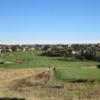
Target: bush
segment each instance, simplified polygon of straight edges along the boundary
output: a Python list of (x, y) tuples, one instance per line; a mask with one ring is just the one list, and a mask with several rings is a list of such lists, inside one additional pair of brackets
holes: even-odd
[(100, 64), (98, 64), (97, 67), (98, 68), (100, 69)]
[(0, 61), (0, 64), (4, 64), (5, 62), (4, 61)]

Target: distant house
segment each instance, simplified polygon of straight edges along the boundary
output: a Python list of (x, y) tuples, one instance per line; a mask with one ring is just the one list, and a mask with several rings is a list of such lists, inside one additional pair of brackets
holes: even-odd
[(72, 44), (68, 44), (68, 48), (71, 48)]
[(8, 52), (12, 52), (12, 49), (10, 48), (9, 47)]
[(100, 43), (97, 43), (97, 46), (100, 46)]
[(22, 50), (24, 53), (26, 50), (26, 48), (24, 46)]
[(61, 46), (56, 47), (59, 49), (63, 49), (63, 47)]
[(0, 48), (0, 53), (2, 53), (2, 48)]
[(53, 49), (49, 47), (47, 50), (47, 51), (51, 51)]
[(77, 54), (78, 56), (79, 52), (80, 51), (74, 51), (73, 49), (72, 53), (73, 55)]
[(36, 49), (33, 47), (29, 49), (32, 51), (34, 51)]
[(20, 50), (21, 49), (17, 47), (16, 51), (19, 52)]

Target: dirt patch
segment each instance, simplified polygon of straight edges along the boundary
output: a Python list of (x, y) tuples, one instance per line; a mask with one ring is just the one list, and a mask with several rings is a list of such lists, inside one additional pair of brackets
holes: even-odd
[(23, 59), (22, 61), (0, 61), (0, 64), (8, 64), (17, 63), (21, 63), (19, 64), (24, 63)]
[[(5, 69), (1, 68), (0, 71), (0, 97), (6, 97), (11, 98), (15, 97), (22, 98), (28, 98), (26, 99), (29, 100), (40, 100), (33, 95), (29, 96), (30, 92), (28, 94), (27, 92), (27, 88), (28, 90), (32, 89), (32, 86), (34, 82), (32, 81), (34, 81), (34, 77), (33, 76), (37, 74), (47, 70), (46, 68), (40, 68), (36, 69), (38, 68), (31, 69), (33, 68), (18, 69)], [(17, 91), (18, 89), (22, 89), (21, 90), (25, 89), (25, 94), (23, 93), (21, 94), (20, 92), (22, 91)], [(31, 98), (31, 99), (27, 99), (29, 98)]]
[(32, 69), (32, 68), (18, 69), (2, 69), (4, 68), (0, 69), (0, 86), (10, 82), (14, 80), (25, 78), (29, 77), (28, 78), (31, 76), (31, 77), (37, 74), (38, 73), (43, 72), (41, 71), (45, 71), (48, 69), (44, 68), (46, 69), (42, 68), (37, 68), (39, 69), (36, 68)]
[(89, 67), (83, 67), (81, 68), (86, 70), (87, 69), (93, 70), (98, 68), (95, 66), (91, 66)]

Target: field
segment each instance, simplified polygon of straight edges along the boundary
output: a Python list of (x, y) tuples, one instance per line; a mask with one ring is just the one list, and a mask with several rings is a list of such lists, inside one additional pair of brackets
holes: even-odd
[[(62, 58), (58, 57), (50, 57), (42, 56), (40, 55), (42, 51), (31, 51), (29, 52), (20, 52), (8, 53), (0, 54), (0, 97), (15, 97), (24, 98), (27, 100), (100, 100), (100, 87), (99, 83), (100, 77), (100, 69), (99, 69), (95, 66), (100, 63), (99, 62), (89, 61), (67, 61)], [(34, 80), (33, 76), (44, 71), (46, 71), (48, 70), (48, 66), (51, 66), (51, 68), (55, 67), (56, 69), (55, 73), (54, 74), (48, 82), (46, 83), (45, 84), (43, 80), (38, 81), (40, 82)], [(83, 80), (85, 82), (79, 82), (79, 80)], [(31, 79), (29, 78), (30, 76), (31, 78)]]

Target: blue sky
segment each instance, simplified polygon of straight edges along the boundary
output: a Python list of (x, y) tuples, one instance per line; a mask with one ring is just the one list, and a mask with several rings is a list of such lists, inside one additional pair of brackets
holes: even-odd
[(99, 41), (100, 39), (100, 0), (0, 0), (0, 42), (10, 42), (8, 43), (16, 42), (43, 41), (89, 41)]

